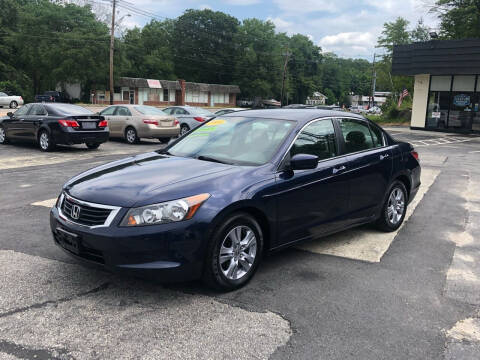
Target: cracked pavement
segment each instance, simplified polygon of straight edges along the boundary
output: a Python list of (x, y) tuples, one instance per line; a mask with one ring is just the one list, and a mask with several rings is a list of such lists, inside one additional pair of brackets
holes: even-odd
[[(480, 219), (480, 139), (450, 144), (443, 140), (427, 142), (438, 145), (418, 147), (423, 168), (435, 176), (410, 218), (374, 262), (365, 261), (348, 247), (350, 257), (341, 252), (319, 253), (292, 248), (268, 256), (251, 282), (240, 290), (225, 294), (214, 293), (198, 282), (174, 284), (166, 286), (88, 268), (68, 257), (53, 245), (48, 223), (48, 202), (57, 196), (61, 186), (68, 178), (99, 163), (161, 147), (157, 143), (145, 142), (135, 148), (119, 142), (109, 142), (97, 152), (88, 153), (79, 147), (54, 156), (54, 160), (42, 158), (34, 147), (26, 145), (0, 147), (0, 159), (9, 159), (0, 171), (0, 273), (0, 359), (251, 359), (440, 359), (480, 359), (480, 240), (479, 236)], [(449, 135), (393, 129), (394, 136), (415, 142)], [(352, 233), (351, 243), (362, 238), (361, 231), (370, 234), (366, 247), (374, 246), (375, 232), (368, 228)]]

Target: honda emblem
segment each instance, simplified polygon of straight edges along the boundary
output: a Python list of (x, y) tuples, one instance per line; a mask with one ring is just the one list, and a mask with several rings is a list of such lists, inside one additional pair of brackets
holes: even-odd
[(80, 215), (80, 210), (81, 210), (79, 206), (77, 205), (73, 205), (71, 211), (71, 217), (76, 220), (79, 219)]

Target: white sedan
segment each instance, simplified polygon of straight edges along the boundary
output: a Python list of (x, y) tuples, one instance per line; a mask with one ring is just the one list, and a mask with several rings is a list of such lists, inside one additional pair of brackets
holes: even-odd
[(13, 108), (13, 109), (24, 104), (24, 99), (20, 96), (10, 96), (3, 92), (0, 92), (0, 107), (3, 107), (8, 106), (9, 108)]

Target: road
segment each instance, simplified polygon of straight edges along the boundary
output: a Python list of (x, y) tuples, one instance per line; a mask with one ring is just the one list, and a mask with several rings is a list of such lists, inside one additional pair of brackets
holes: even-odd
[(420, 155), (423, 170), (421, 191), (410, 207), (408, 221), (394, 234), (383, 234), (367, 226), (271, 254), (265, 260), (253, 280), (245, 288), (226, 294), (213, 293), (199, 282), (164, 285), (107, 273), (87, 268), (68, 257), (53, 245), (48, 222), (49, 208), (55, 200), (64, 182), (81, 171), (115, 159), (160, 148), (159, 142), (149, 141), (133, 146), (112, 140), (93, 152), (79, 145), (46, 155), (30, 145), (0, 146), (0, 270), (4, 274), (0, 283), (0, 359), (252, 359), (480, 359), (480, 239), (477, 234), (480, 227), (480, 138), (391, 128), (391, 132), (396, 138), (413, 142)]

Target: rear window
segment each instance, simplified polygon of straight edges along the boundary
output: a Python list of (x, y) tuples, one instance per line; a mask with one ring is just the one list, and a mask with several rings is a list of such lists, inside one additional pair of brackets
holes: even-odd
[(58, 115), (91, 115), (95, 113), (93, 112), (80, 106), (69, 104), (62, 104), (58, 103), (54, 105), (48, 105), (48, 110), (50, 114), (52, 112)]
[(150, 106), (135, 106), (134, 109), (142, 114), (147, 115), (168, 115), (167, 113), (157, 108)]

